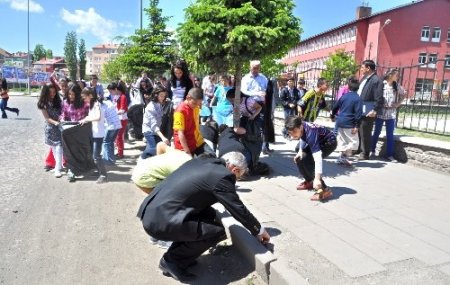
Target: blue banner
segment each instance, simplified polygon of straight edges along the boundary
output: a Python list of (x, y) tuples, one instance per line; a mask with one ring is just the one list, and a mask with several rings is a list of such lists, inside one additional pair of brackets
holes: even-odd
[(3, 66), (2, 69), (2, 77), (6, 79), (8, 83), (17, 83), (17, 74), (16, 67), (7, 66)]

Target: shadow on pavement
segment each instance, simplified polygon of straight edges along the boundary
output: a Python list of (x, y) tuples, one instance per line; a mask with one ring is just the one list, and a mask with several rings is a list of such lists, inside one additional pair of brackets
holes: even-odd
[[(215, 284), (222, 285), (229, 284), (233, 282), (245, 279), (248, 275), (254, 271), (254, 268), (240, 256), (238, 248), (234, 246), (221, 243), (215, 247), (210, 249), (207, 254), (202, 255), (198, 259), (198, 264), (188, 270), (197, 275), (198, 279), (189, 284)], [(252, 282), (247, 284), (253, 284)]]
[(252, 189), (248, 188), (244, 188), (236, 186), (236, 190), (237, 192), (248, 193), (252, 192)]
[(282, 232), (282, 231), (276, 228), (270, 227), (265, 227), (266, 230), (272, 238), (273, 237), (280, 235)]
[(350, 188), (345, 187), (341, 187), (337, 186), (338, 187), (332, 187), (333, 196), (331, 200), (336, 200), (340, 198), (341, 196), (346, 195), (357, 194), (357, 191)]

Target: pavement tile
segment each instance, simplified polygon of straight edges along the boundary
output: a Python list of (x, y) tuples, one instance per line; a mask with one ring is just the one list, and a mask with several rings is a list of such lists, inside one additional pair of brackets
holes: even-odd
[(445, 214), (440, 211), (433, 211), (433, 205), (429, 205), (430, 211), (425, 212), (423, 211), (408, 207), (399, 207), (393, 211), (397, 213), (419, 222), (421, 224), (426, 225), (431, 228), (441, 232), (447, 235), (450, 235), (450, 229), (449, 222), (442, 219), (441, 216)]
[(359, 210), (353, 207), (336, 200), (332, 200), (320, 206), (324, 208), (325, 208), (329, 211), (336, 215), (336, 216), (350, 221), (360, 219), (367, 218), (371, 216), (367, 213), (361, 210)]
[(371, 215), (371, 216), (380, 220), (394, 227), (401, 229), (406, 229), (420, 224), (419, 222), (414, 220), (409, 217), (404, 216), (397, 213), (392, 210), (384, 208), (379, 208), (375, 209), (370, 209), (366, 210), (367, 213)]
[(404, 231), (417, 238), (429, 244), (450, 254), (450, 236), (435, 230), (423, 225), (416, 226), (403, 229)]
[(450, 255), (445, 252), (434, 247), (402, 231), (374, 218), (370, 218), (358, 221), (358, 226), (367, 232), (391, 244), (404, 252), (408, 255), (411, 255), (421, 261), (422, 261), (428, 265), (435, 265), (450, 262)]
[(312, 247), (319, 253), (351, 277), (357, 277), (384, 271), (386, 270), (383, 266), (364, 253), (334, 235), (325, 229), (317, 225), (313, 225), (306, 227), (300, 227), (291, 229), (291, 231), (301, 239)]
[(334, 235), (343, 240), (380, 263), (384, 264), (404, 260), (412, 257), (400, 251), (395, 247), (376, 237), (366, 232), (355, 225), (342, 219), (324, 221), (321, 225)]

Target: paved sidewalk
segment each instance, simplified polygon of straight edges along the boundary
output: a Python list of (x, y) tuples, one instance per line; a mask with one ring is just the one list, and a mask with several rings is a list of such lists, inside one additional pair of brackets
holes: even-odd
[(295, 141), (284, 141), (281, 136), (277, 136), (278, 143), (272, 146), (275, 151), (271, 156), (263, 156), (262, 160), (270, 165), (274, 172), (268, 177), (256, 180), (239, 182), (239, 195), (244, 202), (269, 231), (273, 236), (272, 243), (268, 248), (273, 251), (274, 258), (266, 263), (270, 284), (300, 284), (300, 279), (311, 284), (450, 284), (450, 196), (447, 191), (450, 184), (450, 176), (398, 163), (391, 163), (380, 160), (360, 161), (352, 168), (341, 166), (335, 163), (338, 154), (334, 153), (324, 164), (325, 180), (333, 190), (334, 198), (326, 203), (309, 201), (312, 192), (296, 190), (296, 185), (301, 182), (295, 165), (292, 160)]

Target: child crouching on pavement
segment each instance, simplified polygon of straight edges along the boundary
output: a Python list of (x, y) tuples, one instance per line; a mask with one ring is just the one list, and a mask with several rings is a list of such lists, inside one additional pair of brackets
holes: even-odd
[(292, 116), (286, 120), (285, 126), (291, 138), (299, 140), (298, 151), (294, 158), (294, 161), (305, 180), (297, 186), (297, 190), (308, 190), (315, 189), (316, 193), (311, 198), (312, 201), (322, 201), (331, 198), (333, 194), (329, 187), (325, 183), (322, 177), (323, 171), (323, 159), (332, 153), (337, 147), (336, 137), (334, 133), (326, 128), (313, 123), (305, 122), (304, 123), (300, 117)]
[[(341, 152), (340, 156), (337, 160), (338, 164), (349, 166), (353, 165), (349, 159), (353, 150), (357, 150), (358, 146), (358, 131), (362, 114), (362, 101), (357, 93), (359, 86), (359, 80), (353, 76), (349, 78), (347, 83), (349, 91), (345, 96), (340, 97), (333, 107), (331, 114), (331, 119), (336, 121), (335, 125), (335, 129), (337, 129), (337, 139), (338, 145), (337, 150)], [(334, 119), (337, 114), (337, 120)]]

